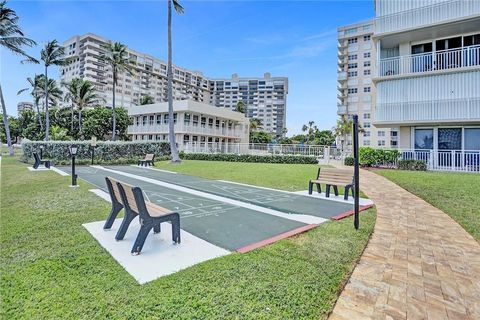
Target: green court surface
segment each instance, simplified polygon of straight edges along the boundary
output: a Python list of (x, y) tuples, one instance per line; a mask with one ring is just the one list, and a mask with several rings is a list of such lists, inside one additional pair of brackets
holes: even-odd
[[(76, 172), (80, 178), (107, 192), (105, 177), (110, 176), (121, 181), (140, 187), (144, 192), (148, 200), (170, 210), (178, 212), (181, 217), (181, 228), (186, 231), (202, 239), (225, 249), (233, 251), (271, 238), (296, 229), (307, 226), (307, 224), (254, 210), (194, 195), (184, 192), (160, 186), (141, 180), (114, 173), (97, 168), (87, 167), (77, 167)], [(114, 168), (123, 171), (143, 173), (143, 170), (131, 171), (135, 167), (116, 167)], [(70, 173), (70, 167), (62, 167), (61, 170)], [(105, 212), (105, 219), (109, 213)]]
[(170, 183), (196, 190), (232, 199), (291, 214), (301, 214), (314, 216), (329, 219), (337, 215), (344, 213), (353, 209), (352, 204), (300, 195), (292, 193), (226, 182), (181, 174), (178, 174), (135, 166), (110, 166), (104, 168), (120, 171)]

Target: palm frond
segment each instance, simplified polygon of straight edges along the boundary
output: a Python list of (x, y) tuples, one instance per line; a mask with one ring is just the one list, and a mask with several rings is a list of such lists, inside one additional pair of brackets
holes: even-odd
[(184, 13), (184, 9), (182, 5), (177, 1), (179, 0), (171, 0), (174, 6), (175, 11), (180, 14), (183, 14)]

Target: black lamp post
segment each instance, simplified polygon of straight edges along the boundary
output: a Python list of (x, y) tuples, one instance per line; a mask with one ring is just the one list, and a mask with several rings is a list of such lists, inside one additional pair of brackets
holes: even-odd
[(91, 165), (95, 164), (94, 163), (94, 157), (95, 149), (97, 146), (97, 140), (95, 136), (92, 136), (90, 144), (91, 152)]
[(353, 187), (354, 193), (354, 225), (355, 229), (359, 229), (359, 145), (358, 136), (359, 132), (358, 115), (353, 115), (353, 145), (354, 167), (354, 189)]
[(77, 153), (78, 149), (76, 146), (72, 145), (70, 147), (69, 145), (69, 150), (72, 160), (72, 182), (71, 187), (78, 187), (77, 182), (77, 176), (75, 172), (75, 157)]
[(43, 159), (43, 154), (44, 146), (42, 145), (40, 145), (40, 159)]

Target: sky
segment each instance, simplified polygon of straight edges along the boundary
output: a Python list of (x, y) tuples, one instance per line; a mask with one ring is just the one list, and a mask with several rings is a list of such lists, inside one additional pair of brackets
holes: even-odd
[[(358, 1), (213, 1), (180, 0), (185, 9), (184, 15), (173, 14), (173, 64), (189, 69), (203, 72), (204, 76), (227, 78), (236, 73), (240, 76), (258, 77), (269, 71), (274, 76), (285, 76), (289, 78), (289, 90), (287, 104), (287, 126), (289, 135), (299, 133), (303, 124), (313, 120), (320, 129), (332, 129), (337, 119), (336, 109), (337, 47), (337, 27), (370, 19), (374, 17), (373, 0)], [(26, 36), (35, 40), (38, 45), (26, 51), (38, 58), (42, 46), (48, 41), (56, 39), (61, 43), (73, 36), (91, 32), (115, 41), (119, 41), (138, 51), (146, 53), (166, 61), (167, 54), (166, 1), (147, 1), (21, 1), (10, 0), (7, 5), (16, 11), (20, 19), (19, 23)], [(16, 106), (19, 101), (31, 101), (29, 94), (16, 95), (19, 90), (28, 86), (26, 78), (44, 72), (43, 65), (20, 64), (21, 58), (3, 50), (0, 53), (0, 78), (8, 113), (16, 116)], [(58, 76), (58, 69), (51, 67), (48, 74), (54, 78)]]

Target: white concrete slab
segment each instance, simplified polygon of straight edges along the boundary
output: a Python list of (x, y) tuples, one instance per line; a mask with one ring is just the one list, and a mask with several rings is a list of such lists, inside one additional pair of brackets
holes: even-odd
[[(326, 197), (325, 193), (317, 193), (314, 189), (314, 191), (311, 196), (308, 194), (308, 190), (303, 190), (305, 191), (299, 191), (293, 192), (293, 193), (302, 195), (312, 197), (318, 198), (331, 201), (335, 201), (340, 202), (353, 204), (354, 202), (354, 198), (350, 195), (348, 200), (344, 200), (343, 195), (335, 196), (335, 195), (331, 193), (329, 198)], [(362, 206), (375, 204), (372, 200), (364, 198), (359, 198), (359, 204)]]
[(166, 170), (154, 168), (150, 166), (144, 166), (132, 165), (130, 166), (136, 167), (140, 167), (140, 168), (152, 170), (162, 172), (174, 174), (178, 174), (177, 172)]
[(37, 169), (33, 169), (35, 168), (28, 166), (30, 167), (27, 167), (29, 171), (36, 172), (43, 171), (47, 171), (51, 170), (47, 168), (43, 165), (40, 165)]
[(82, 224), (100, 244), (104, 248), (109, 252), (112, 256), (138, 283), (142, 284), (173, 273), (207, 260), (230, 254), (230, 252), (207, 242), (181, 229), (181, 244), (173, 245), (171, 238), (171, 225), (167, 223), (163, 223), (161, 233), (157, 234), (150, 233), (146, 240), (145, 244), (140, 255), (134, 256), (130, 253), (134, 242), (140, 228), (138, 219), (133, 220), (123, 241), (115, 241), (115, 235), (121, 223), (122, 219), (116, 219), (111, 229), (107, 231), (103, 230), (104, 221), (100, 221)]
[(69, 176), (70, 174), (53, 166), (52, 165), (51, 170), (61, 175), (62, 176)]
[(89, 191), (95, 194), (104, 200), (110, 203), (111, 203), (111, 199), (109, 194), (106, 192), (100, 189), (89, 189)]

